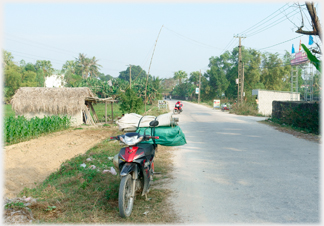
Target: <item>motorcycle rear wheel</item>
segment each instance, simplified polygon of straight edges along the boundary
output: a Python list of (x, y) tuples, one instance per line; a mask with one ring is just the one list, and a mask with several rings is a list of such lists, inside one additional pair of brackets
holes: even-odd
[(133, 191), (133, 182), (132, 178), (130, 174), (129, 174), (126, 176), (122, 177), (120, 184), (119, 191), (118, 203), (119, 205), (119, 210), (121, 217), (125, 218), (130, 216), (132, 211), (134, 201), (134, 197), (132, 197)]

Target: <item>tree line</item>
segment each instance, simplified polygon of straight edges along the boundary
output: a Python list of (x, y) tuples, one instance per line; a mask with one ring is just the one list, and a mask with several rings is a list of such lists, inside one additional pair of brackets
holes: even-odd
[[(112, 97), (117, 99), (122, 97), (132, 99), (136, 96), (138, 102), (151, 104), (156, 100), (168, 95), (181, 99), (197, 100), (198, 96), (195, 91), (199, 84), (199, 78), (201, 75), (201, 101), (208, 101), (217, 98), (225, 98), (235, 100), (237, 97), (237, 87), (236, 80), (238, 76), (238, 46), (231, 51), (226, 51), (222, 55), (210, 57), (207, 71), (200, 75), (200, 71), (195, 71), (188, 74), (182, 70), (175, 72), (173, 77), (161, 79), (157, 77), (150, 75), (139, 66), (134, 65), (130, 65), (123, 71), (119, 72), (119, 76), (115, 78), (108, 74), (101, 73), (99, 69), (103, 68), (95, 57), (89, 58), (84, 54), (80, 53), (74, 60), (69, 60), (62, 66), (61, 70), (54, 69), (50, 61), (42, 60), (37, 60), (35, 64), (27, 63), (23, 60), (20, 61), (18, 66), (13, 60), (14, 59), (11, 53), (7, 51), (3, 50), (3, 62), (5, 82), (4, 94), (7, 101), (11, 98), (19, 87), (45, 87), (45, 78), (54, 74), (64, 75), (64, 87), (88, 87), (100, 98)], [(242, 60), (244, 63), (244, 89), (246, 102), (254, 102), (252, 95), (252, 89), (261, 89), (283, 91), (290, 91), (291, 87), (291, 68), (290, 61), (292, 57), (287, 51), (282, 58), (278, 53), (262, 53), (254, 49), (242, 47)], [(316, 71), (313, 82), (314, 96), (320, 96), (320, 73)], [(301, 73), (308, 65), (304, 64), (299, 67), (299, 73), (298, 84), (302, 99), (304, 92), (302, 85), (306, 82)], [(131, 88), (132, 91), (126, 91)]]
[[(161, 78), (150, 75), (147, 75), (146, 71), (139, 66), (133, 65), (128, 66), (126, 70), (120, 72), (118, 77), (114, 78), (108, 74), (101, 73), (100, 70), (102, 67), (98, 62), (96, 57), (89, 58), (84, 54), (80, 53), (78, 57), (73, 60), (69, 60), (62, 66), (61, 70), (54, 69), (50, 61), (42, 60), (37, 60), (35, 64), (27, 63), (22, 59), (19, 64), (14, 62), (14, 58), (10, 52), (3, 50), (3, 62), (5, 82), (4, 94), (7, 103), (9, 101), (19, 87), (45, 87), (45, 78), (54, 74), (59, 75), (64, 75), (64, 84), (61, 86), (70, 87), (88, 87), (100, 98), (112, 97), (115, 99), (121, 99), (122, 97), (137, 101), (139, 106), (143, 103), (151, 104), (156, 100), (162, 98), (162, 93)], [(131, 85), (129, 79), (131, 75)], [(131, 91), (129, 91), (131, 86)]]
[[(277, 53), (262, 53), (254, 49), (242, 47), (242, 60), (244, 63), (244, 84), (245, 102), (254, 102), (256, 97), (252, 97), (252, 89), (260, 89), (282, 91), (291, 91), (291, 67), (290, 62), (292, 55), (287, 52), (282, 57)], [(219, 99), (225, 98), (233, 100), (237, 99), (237, 87), (236, 80), (238, 77), (238, 46), (231, 51), (225, 51), (222, 55), (210, 57), (207, 71), (201, 75), (201, 88), (200, 93), (202, 101), (208, 101), (216, 98)], [(180, 70), (174, 73), (173, 81), (176, 81), (170, 93), (174, 98), (197, 100), (198, 96), (195, 91), (199, 84), (200, 71), (191, 72), (189, 75), (185, 72)], [(303, 70), (310, 65), (307, 63), (298, 67), (298, 89), (301, 94), (301, 99), (303, 99), (305, 90), (304, 85), (307, 79), (303, 75)], [(313, 83), (314, 97), (319, 97), (320, 93), (320, 72), (315, 70)]]

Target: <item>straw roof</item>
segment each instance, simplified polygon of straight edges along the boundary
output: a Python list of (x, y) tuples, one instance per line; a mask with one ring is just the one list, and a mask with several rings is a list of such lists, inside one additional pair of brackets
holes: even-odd
[(74, 114), (84, 108), (85, 102), (85, 97), (95, 97), (95, 96), (88, 87), (68, 88), (62, 88), (28, 87), (20, 87), (16, 92), (11, 101), (12, 107), (15, 112), (19, 115), (27, 113), (32, 113), (41, 112), (49, 114)]

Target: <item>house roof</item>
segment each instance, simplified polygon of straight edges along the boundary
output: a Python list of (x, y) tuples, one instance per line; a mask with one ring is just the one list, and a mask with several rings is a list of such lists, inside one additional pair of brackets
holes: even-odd
[(16, 92), (11, 101), (12, 107), (15, 112), (19, 115), (27, 113), (32, 113), (41, 112), (49, 114), (74, 114), (79, 111), (82, 110), (85, 105), (85, 99), (89, 97), (96, 97), (91, 91), (88, 87), (69, 88), (67, 87), (60, 88), (52, 87), (54, 88), (38, 87), (20, 87)]

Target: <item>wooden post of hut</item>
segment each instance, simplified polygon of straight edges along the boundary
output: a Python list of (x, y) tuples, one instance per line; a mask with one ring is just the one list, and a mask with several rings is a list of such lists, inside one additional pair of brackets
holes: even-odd
[(107, 101), (105, 101), (105, 122), (107, 125)]
[(111, 115), (112, 119), (111, 118), (112, 122), (113, 124), (113, 117), (114, 119), (113, 112), (113, 102), (111, 102), (111, 111), (112, 117)]

